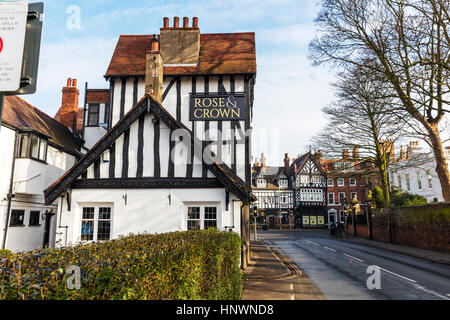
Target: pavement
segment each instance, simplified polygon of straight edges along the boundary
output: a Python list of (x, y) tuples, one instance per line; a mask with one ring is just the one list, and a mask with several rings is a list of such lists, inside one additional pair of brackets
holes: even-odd
[(286, 256), (282, 254), (274, 247), (270, 246), (262, 240), (251, 241), (251, 261), (244, 273), (244, 284), (242, 300), (323, 300), (325, 299), (318, 287), (313, 284), (306, 273), (302, 272), (296, 264)]
[(408, 246), (388, 243), (366, 239), (367, 238), (356, 237), (349, 235), (349, 238), (345, 240), (355, 243), (357, 243), (368, 246), (382, 249), (394, 252), (405, 255), (414, 257), (433, 262), (448, 265), (450, 265), (450, 253), (445, 252), (426, 249), (416, 248)]

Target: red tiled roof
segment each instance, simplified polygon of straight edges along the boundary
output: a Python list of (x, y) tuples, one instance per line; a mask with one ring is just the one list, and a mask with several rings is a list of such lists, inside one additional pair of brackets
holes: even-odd
[(89, 103), (108, 103), (109, 101), (110, 90), (108, 89), (88, 89), (86, 93), (86, 102)]
[(43, 112), (17, 96), (5, 96), (2, 120), (7, 124), (18, 129), (33, 129), (50, 137), (49, 141), (54, 144), (63, 148), (72, 153), (78, 154), (82, 144), (81, 140), (74, 136), (68, 128)]
[[(164, 67), (164, 75), (213, 74), (249, 74), (256, 73), (256, 60), (255, 35), (252, 31), (247, 33), (200, 34), (200, 51), (199, 62), (197, 66), (168, 66)], [(121, 35), (118, 42), (105, 77), (116, 76), (123, 76), (144, 75), (146, 64), (146, 52), (151, 50), (151, 43), (152, 35)]]

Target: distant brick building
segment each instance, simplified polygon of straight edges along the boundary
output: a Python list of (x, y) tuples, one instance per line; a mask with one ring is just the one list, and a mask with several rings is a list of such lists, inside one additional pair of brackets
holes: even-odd
[[(370, 175), (364, 175), (367, 171), (368, 164), (360, 161), (358, 149), (354, 149), (351, 155), (348, 150), (343, 150), (342, 159), (322, 159), (322, 155), (320, 151), (316, 152), (315, 156), (322, 165), (327, 175), (327, 204), (326, 211), (329, 224), (337, 222), (344, 223), (344, 219), (343, 205), (345, 201), (350, 202), (356, 194), (356, 199), (361, 202), (365, 202), (369, 191), (373, 186), (374, 182)], [(366, 207), (362, 203), (361, 208)]]

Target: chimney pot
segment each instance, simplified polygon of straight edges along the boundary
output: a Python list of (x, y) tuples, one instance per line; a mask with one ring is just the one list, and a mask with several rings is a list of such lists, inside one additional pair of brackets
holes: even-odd
[(164, 29), (165, 28), (169, 28), (169, 19), (168, 17), (164, 17), (163, 20)]
[(72, 85), (73, 87), (77, 87), (77, 79), (73, 79), (72, 81)]
[(152, 52), (158, 52), (159, 50), (159, 42), (157, 41), (153, 41), (152, 44)]
[(68, 78), (67, 83), (67, 85), (65, 86), (70, 87), (71, 85), (71, 78)]
[(189, 19), (188, 17), (184, 17), (183, 20), (183, 28), (188, 28), (189, 26)]
[(176, 28), (179, 28), (179, 17), (174, 17), (174, 26), (172, 27)]
[(198, 28), (198, 17), (194, 17), (193, 20), (193, 28)]

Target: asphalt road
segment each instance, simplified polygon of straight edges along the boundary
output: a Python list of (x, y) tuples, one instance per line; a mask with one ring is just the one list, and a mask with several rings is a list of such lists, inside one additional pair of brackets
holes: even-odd
[[(289, 256), (322, 292), (326, 299), (337, 300), (355, 300), (359, 299), (368, 300), (450, 300), (450, 267), (397, 253), (350, 242), (343, 239), (337, 239), (329, 235), (328, 231), (270, 231), (268, 232), (261, 232), (257, 235), (270, 244), (278, 247), (281, 252)], [(379, 267), (379, 288), (368, 289), (367, 281), (373, 287), (377, 284), (373, 270), (367, 270), (370, 265)]]

